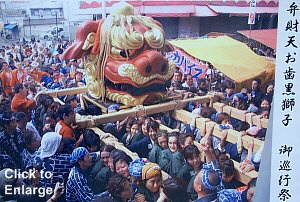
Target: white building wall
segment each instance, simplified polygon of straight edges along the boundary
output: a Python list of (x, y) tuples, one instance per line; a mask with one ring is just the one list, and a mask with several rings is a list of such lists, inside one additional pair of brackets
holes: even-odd
[[(48, 31), (53, 31), (51, 30), (56, 29), (56, 25), (54, 24), (50, 24), (45, 25), (32, 25), (31, 28), (31, 32), (32, 36), (40, 38), (42, 38), (46, 35), (50, 36), (52, 34)], [(21, 35), (23, 36), (30, 37), (30, 26), (27, 25), (26, 27), (25, 25), (21, 31)], [(63, 28), (62, 24), (58, 24), (58, 28)]]
[(93, 11), (90, 9), (80, 9), (80, 0), (64, 0), (63, 3), (63, 10), (65, 19), (69, 20), (70, 21), (84, 21), (92, 19), (93, 14), (98, 13), (96, 14), (101, 14), (101, 10)]

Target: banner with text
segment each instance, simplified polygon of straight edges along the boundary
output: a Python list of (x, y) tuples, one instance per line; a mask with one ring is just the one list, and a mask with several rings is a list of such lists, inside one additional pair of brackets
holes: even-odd
[(180, 69), (183, 74), (189, 74), (193, 75), (193, 78), (205, 78), (208, 67), (208, 64), (205, 62), (198, 60), (200, 59), (195, 58), (187, 53), (183, 50), (179, 48), (174, 47), (175, 49), (175, 51), (167, 53), (166, 56), (168, 59), (173, 61)]

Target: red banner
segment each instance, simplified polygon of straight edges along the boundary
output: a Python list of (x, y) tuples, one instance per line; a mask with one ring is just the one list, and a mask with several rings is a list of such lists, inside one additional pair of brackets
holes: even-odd
[(184, 51), (184, 50), (174, 47), (176, 51), (167, 53), (166, 57), (170, 60), (172, 60), (180, 69), (183, 74), (192, 74), (193, 76), (193, 78), (203, 78), (207, 75), (206, 74), (208, 67), (206, 63), (199, 60), (200, 59), (195, 58)]

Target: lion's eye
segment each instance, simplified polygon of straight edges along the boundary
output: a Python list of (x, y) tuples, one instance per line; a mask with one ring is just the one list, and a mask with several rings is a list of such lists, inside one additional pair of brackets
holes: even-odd
[(123, 58), (127, 58), (127, 57), (131, 58), (135, 56), (136, 52), (136, 50), (127, 50), (127, 51), (123, 49), (122, 51), (122, 49), (118, 49), (114, 47), (113, 47), (111, 51), (111, 53), (115, 56), (113, 57), (118, 57), (118, 56)]
[(126, 51), (125, 50), (121, 50), (119, 54), (120, 54), (120, 56), (124, 57), (122, 58), (127, 58), (127, 55), (129, 56), (130, 56), (130, 52), (131, 51), (127, 50), (127, 54), (126, 55)]
[(125, 50), (121, 50), (119, 54), (120, 54), (120, 56), (124, 57), (122, 58), (127, 58), (127, 57), (131, 58), (135, 56), (136, 52), (136, 50), (127, 50), (127, 55)]

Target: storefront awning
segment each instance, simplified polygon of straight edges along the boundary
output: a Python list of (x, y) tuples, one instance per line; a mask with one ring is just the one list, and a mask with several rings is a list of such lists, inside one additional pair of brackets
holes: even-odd
[(4, 26), (4, 29), (12, 30), (13, 29), (18, 26), (15, 24), (8, 24)]
[(195, 13), (191, 15), (194, 16), (201, 17), (205, 17), (218, 16), (218, 13), (214, 11), (210, 8), (207, 6), (195, 6)]
[(250, 36), (250, 30), (245, 30), (239, 31), (237, 32), (256, 41), (273, 49), (276, 49), (277, 37), (277, 29), (266, 29), (264, 30), (252, 30)]
[[(248, 7), (228, 6), (216, 6), (208, 5), (209, 9), (210, 8), (217, 13), (228, 14), (248, 14), (250, 10), (250, 8)], [(278, 13), (278, 7), (256, 7), (255, 10), (255, 12), (259, 14), (264, 13), (270, 13), (268, 14)]]
[(192, 5), (184, 5), (180, 6), (143, 6), (141, 13), (152, 17), (187, 17), (191, 15), (191, 14), (195, 12), (195, 7)]

